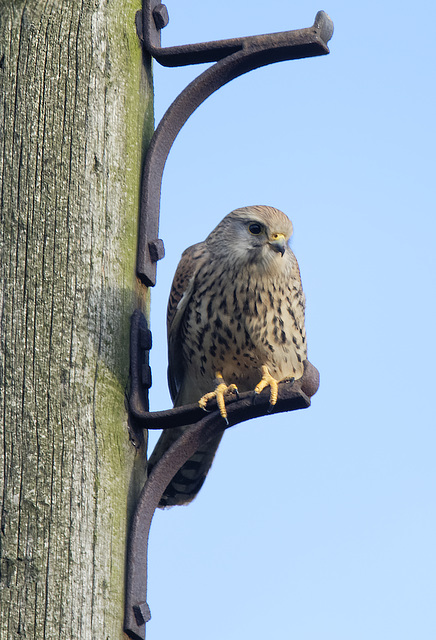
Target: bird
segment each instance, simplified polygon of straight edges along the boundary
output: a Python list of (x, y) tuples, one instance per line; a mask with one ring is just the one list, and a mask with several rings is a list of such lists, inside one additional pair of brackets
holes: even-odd
[[(293, 230), (292, 222), (282, 211), (270, 206), (254, 205), (236, 209), (227, 215), (205, 239), (184, 251), (175, 273), (167, 307), (168, 359), (168, 384), (174, 406), (197, 403), (205, 410), (211, 398), (216, 398), (223, 420), (227, 419), (225, 404), (226, 397), (239, 392), (254, 391), (253, 398), (266, 387), (270, 387), (270, 407), (276, 404), (278, 381), (293, 381), (302, 377), (307, 354), (305, 323), (305, 299), (297, 260), (289, 245)], [(210, 468), (222, 436), (220, 433), (195, 453), (176, 474), (161, 497), (159, 508), (189, 504), (199, 492)], [(164, 430), (150, 456), (149, 471), (153, 468), (164, 453), (187, 427)]]

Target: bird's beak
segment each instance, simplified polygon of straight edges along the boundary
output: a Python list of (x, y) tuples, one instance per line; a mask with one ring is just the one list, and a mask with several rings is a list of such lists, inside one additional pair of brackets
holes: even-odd
[(286, 250), (287, 244), (285, 235), (282, 233), (273, 233), (269, 239), (269, 243), (273, 250), (281, 254), (282, 258)]

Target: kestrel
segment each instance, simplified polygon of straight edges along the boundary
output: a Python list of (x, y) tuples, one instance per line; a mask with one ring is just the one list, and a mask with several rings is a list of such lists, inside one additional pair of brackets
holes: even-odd
[[(297, 379), (302, 376), (307, 355), (305, 331), (305, 300), (297, 261), (288, 244), (293, 231), (292, 223), (283, 212), (268, 206), (251, 206), (234, 210), (224, 218), (205, 240), (185, 250), (176, 271), (168, 303), (167, 318), (169, 364), (168, 377), (170, 392), (175, 406), (198, 402), (205, 409), (209, 398), (216, 396), (221, 415), (226, 419), (225, 398), (227, 394), (252, 390), (257, 393), (269, 385), (271, 406), (277, 401), (277, 381)], [(163, 507), (188, 503), (196, 496), (204, 481), (221, 439), (220, 435), (195, 454), (178, 472), (166, 489), (159, 505)], [(150, 457), (150, 469), (186, 427), (164, 431)]]

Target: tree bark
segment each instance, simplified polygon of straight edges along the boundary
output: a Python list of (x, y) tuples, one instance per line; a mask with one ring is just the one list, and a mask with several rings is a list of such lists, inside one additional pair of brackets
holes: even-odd
[(144, 449), (135, 450), (129, 441), (125, 403), (129, 349), (129, 318), (138, 301), (147, 312), (148, 296), (134, 278), (140, 174), (143, 149), (153, 129), (151, 75), (144, 71), (134, 18), (140, 0), (102, 0), (38, 1), (0, 0), (0, 201), (1, 205), (0, 364), (0, 452), (2, 467), (0, 479), (1, 529), (0, 638), (122, 639), (126, 534), (130, 507), (146, 476)]

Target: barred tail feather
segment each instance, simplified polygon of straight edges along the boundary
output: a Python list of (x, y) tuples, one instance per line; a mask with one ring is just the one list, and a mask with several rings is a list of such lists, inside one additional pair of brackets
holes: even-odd
[[(196, 497), (204, 482), (207, 474), (211, 466), (223, 434), (211, 439), (188, 460), (176, 474), (166, 488), (158, 505), (161, 508), (188, 504)], [(164, 431), (160, 437), (149, 459), (149, 474), (162, 456), (184, 431), (187, 427), (181, 427)]]

